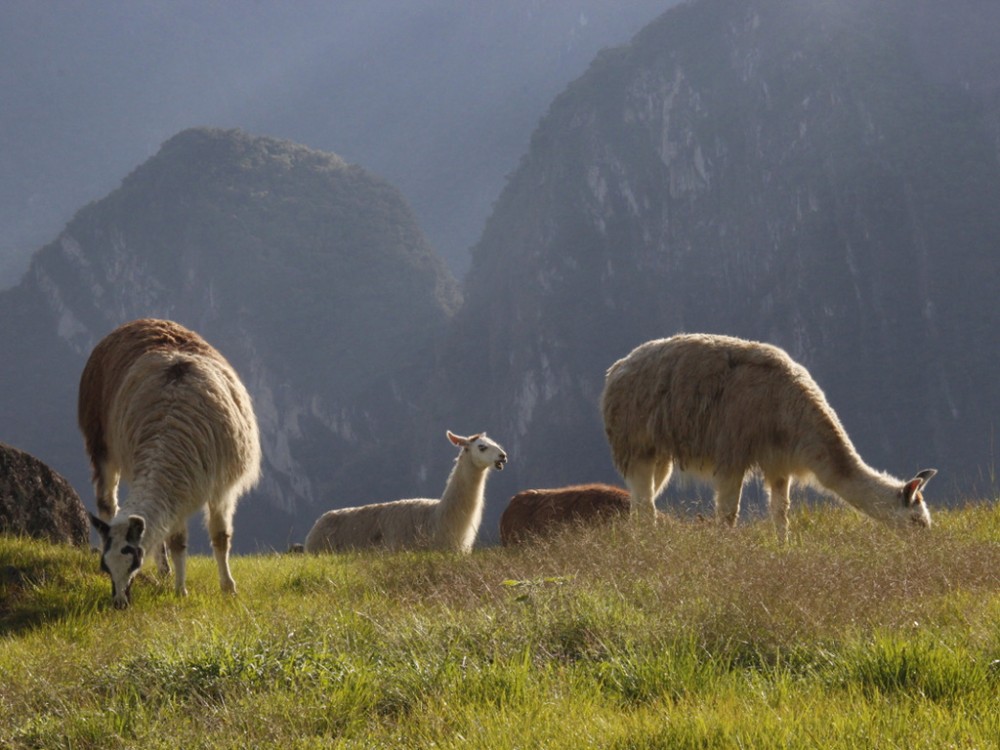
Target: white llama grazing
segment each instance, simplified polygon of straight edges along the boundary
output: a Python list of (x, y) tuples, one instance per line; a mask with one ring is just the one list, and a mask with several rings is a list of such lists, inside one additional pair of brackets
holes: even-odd
[[(81, 376), (77, 417), (91, 463), (100, 517), (90, 516), (103, 542), (101, 568), (111, 576), (113, 604), (120, 609), (129, 605), (131, 585), (147, 549), (161, 550), (166, 541), (175, 569), (175, 591), (186, 595), (187, 518), (203, 506), (223, 592), (236, 592), (228, 562), (232, 531), (232, 520), (238, 498), (258, 482), (261, 456), (258, 428), (249, 394), (226, 359), (199, 335), (171, 321), (142, 319), (118, 327), (95, 346)], [(117, 488), (120, 477), (130, 485), (126, 502), (118, 509)]]
[(654, 501), (668, 482), (673, 468), (699, 475), (714, 484), (716, 516), (730, 525), (736, 524), (745, 474), (754, 469), (763, 475), (773, 521), (780, 536), (787, 540), (790, 480), (815, 480), (866, 515), (894, 525), (930, 527), (931, 519), (920, 490), (937, 471), (929, 469), (904, 482), (870, 468), (858, 454), (819, 387), (804, 368), (775, 346), (723, 336), (709, 335), (679, 335), (642, 344), (609, 368), (600, 404), (614, 463), (631, 491), (632, 513), (654, 514)]
[(468, 437), (458, 436), (448, 431), (447, 436), (451, 443), (461, 448), (440, 499), (415, 498), (328, 511), (318, 519), (306, 537), (305, 551), (312, 553), (379, 547), (395, 550), (404, 549), (430, 549), (468, 553), (472, 547), (482, 520), (485, 485), (489, 468), (502, 470), (508, 457), (501, 447), (482, 433)]

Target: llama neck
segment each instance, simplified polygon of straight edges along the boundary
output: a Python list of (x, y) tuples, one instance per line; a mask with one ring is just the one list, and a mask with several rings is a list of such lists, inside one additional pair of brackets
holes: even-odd
[(148, 551), (160, 545), (170, 533), (177, 520), (172, 511), (165, 492), (155, 485), (146, 486), (141, 482), (136, 482), (129, 490), (129, 496), (113, 518), (112, 523), (126, 523), (129, 516), (136, 515), (141, 516), (146, 524), (141, 545)]
[(437, 514), (442, 532), (450, 536), (449, 529), (468, 528), (474, 538), (482, 517), (487, 470), (475, 467), (463, 452), (459, 457), (450, 475), (437, 507)]
[(882, 520), (890, 520), (897, 504), (898, 489), (902, 485), (900, 481), (882, 472), (878, 472), (857, 458), (851, 471), (828, 477), (819, 477), (822, 483), (845, 501), (860, 511), (874, 518)]
[(464, 509), (471, 509), (482, 503), (486, 480), (487, 470), (476, 468), (463, 454), (459, 457), (450, 475), (440, 500), (440, 505), (443, 513), (460, 512)]

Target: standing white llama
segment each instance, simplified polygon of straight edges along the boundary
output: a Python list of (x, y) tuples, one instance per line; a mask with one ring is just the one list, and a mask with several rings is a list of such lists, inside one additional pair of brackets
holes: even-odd
[(632, 513), (653, 515), (655, 500), (668, 482), (673, 468), (699, 475), (714, 485), (717, 518), (731, 525), (736, 525), (745, 475), (754, 469), (763, 475), (772, 518), (781, 539), (787, 539), (790, 480), (815, 480), (866, 515), (896, 526), (930, 527), (931, 519), (920, 490), (937, 471), (928, 468), (906, 482), (870, 468), (860, 457), (818, 385), (801, 365), (775, 346), (718, 335), (684, 334), (644, 343), (609, 368), (600, 404), (613, 460), (631, 492)]
[[(175, 591), (186, 595), (187, 518), (203, 506), (223, 592), (236, 592), (228, 562), (232, 531), (232, 520), (238, 498), (258, 482), (261, 454), (258, 429), (249, 394), (225, 358), (197, 334), (169, 320), (140, 319), (117, 328), (96, 345), (81, 375), (77, 416), (92, 466), (99, 516), (90, 517), (102, 540), (101, 568), (111, 576), (113, 604), (120, 609), (129, 605), (131, 584), (142, 564), (146, 549), (160, 550), (166, 540), (175, 569)], [(121, 477), (130, 485), (127, 499), (119, 510), (116, 490)]]
[(379, 547), (392, 550), (409, 549), (431, 549), (467, 553), (471, 551), (482, 520), (486, 479), (490, 468), (502, 470), (507, 461), (507, 453), (484, 433), (463, 438), (448, 431), (447, 436), (450, 442), (461, 449), (440, 499), (414, 498), (327, 511), (317, 520), (306, 537), (305, 552), (315, 553)]

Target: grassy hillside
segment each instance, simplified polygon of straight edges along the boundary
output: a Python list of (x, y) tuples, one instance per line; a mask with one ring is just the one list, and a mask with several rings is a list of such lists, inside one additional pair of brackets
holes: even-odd
[(232, 567), (241, 592), (234, 599), (220, 596), (211, 559), (195, 557), (189, 569), (189, 598), (180, 601), (150, 574), (135, 584), (133, 608), (121, 613), (108, 607), (109, 588), (92, 553), (0, 538), (0, 746), (13, 748), (390, 747), (580, 748), (835, 747), (991, 747), (1000, 733), (1000, 507), (984, 505), (936, 514), (934, 531), (904, 539), (842, 508), (802, 509), (793, 518), (793, 542), (782, 549), (764, 521), (729, 532), (706, 523), (673, 521), (654, 529), (625, 527), (576, 531), (546, 544), (517, 550), (483, 549), (466, 558), (434, 554), (236, 557)]

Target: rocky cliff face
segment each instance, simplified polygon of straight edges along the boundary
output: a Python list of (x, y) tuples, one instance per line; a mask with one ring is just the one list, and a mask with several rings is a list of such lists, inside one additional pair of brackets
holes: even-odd
[(380, 180), (330, 154), (235, 131), (192, 130), (176, 136), (107, 198), (80, 211), (56, 241), (38, 253), (22, 286), (0, 296), (5, 325), (2, 336), (6, 440), (45, 457), (82, 487), (87, 487), (87, 462), (75, 423), (76, 385), (86, 357), (100, 338), (123, 321), (145, 316), (172, 318), (200, 332), (231, 360), (252, 393), (262, 432), (266, 467), (261, 488), (241, 508), (237, 536), (279, 546), (304, 534), (320, 506), (380, 499), (396, 489), (400, 476), (382, 470), (382, 454), (390, 454), (419, 412), (418, 386), (433, 363), (429, 355), (459, 300), (456, 284), (428, 246), (398, 192)]
[[(727, 333), (776, 342), (811, 369), (869, 462), (901, 475), (933, 465), (943, 471), (939, 492), (994, 489), (982, 481), (993, 461), (992, 421), (1000, 406), (1000, 387), (990, 368), (998, 343), (997, 280), (1000, 276), (1000, 174), (996, 56), (971, 43), (963, 53), (976, 59), (944, 71), (927, 52), (947, 46), (933, 4), (866, 0), (820, 3), (779, 0), (701, 0), (670, 10), (623, 48), (606, 52), (555, 101), (502, 195), (477, 247), (448, 355), (463, 374), (444, 388), (461, 394), (481, 421), (510, 444), (511, 481), (522, 487), (613, 478), (596, 407), (606, 367), (642, 341), (688, 330)], [(957, 38), (998, 12), (982, 2), (950, 7), (958, 16), (946, 32)], [(992, 78), (976, 66), (994, 64)]]

